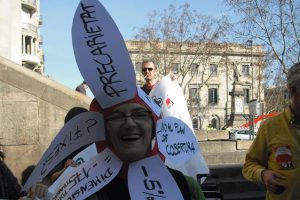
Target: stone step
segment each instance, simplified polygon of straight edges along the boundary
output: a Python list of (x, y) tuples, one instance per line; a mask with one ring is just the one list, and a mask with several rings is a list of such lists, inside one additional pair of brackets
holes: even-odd
[(265, 192), (263, 191), (248, 191), (250, 192), (237, 193), (223, 194), (224, 200), (265, 200)]
[(222, 188), (222, 192), (227, 193), (244, 192), (248, 191), (265, 190), (265, 187), (261, 184), (256, 184), (247, 180), (242, 177), (221, 178), (212, 178), (210, 177), (205, 180), (205, 184), (212, 185), (219, 185), (220, 188)]
[(217, 175), (218, 179), (211, 178), (207, 178), (205, 182), (207, 184), (217, 184), (220, 191), (224, 198), (225, 199), (230, 199), (235, 200), (239, 199), (243, 200), (258, 199), (264, 199), (266, 190), (263, 184), (256, 184), (245, 179), (242, 175), (242, 164), (235, 164), (233, 165), (213, 165), (209, 166), (210, 170), (210, 174)]
[(203, 153), (204, 158), (206, 162), (209, 166), (212, 165), (218, 165), (223, 166), (228, 165), (243, 164), (245, 159), (245, 156), (247, 152), (246, 150), (240, 150), (242, 151), (230, 152), (211, 153)]
[(223, 178), (219, 179), (219, 183), (220, 189), (223, 194), (234, 193), (242, 193), (250, 191), (264, 191), (265, 193), (266, 189), (265, 186), (262, 184), (258, 184), (251, 182), (247, 180), (242, 177), (234, 177), (230, 178)]
[(211, 174), (215, 174), (219, 176), (219, 178), (225, 178), (238, 177), (242, 177), (242, 170), (243, 164), (229, 164), (225, 165), (209, 165), (210, 172)]

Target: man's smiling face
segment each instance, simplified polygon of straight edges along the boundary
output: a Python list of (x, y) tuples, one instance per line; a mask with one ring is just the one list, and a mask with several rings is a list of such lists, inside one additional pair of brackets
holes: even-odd
[(112, 113), (106, 118), (107, 124), (106, 128), (107, 136), (113, 147), (118, 157), (122, 160), (127, 162), (131, 162), (136, 161), (145, 157), (150, 150), (151, 142), (152, 139), (153, 123), (150, 112), (143, 106), (139, 104), (133, 103), (124, 104), (114, 109)]

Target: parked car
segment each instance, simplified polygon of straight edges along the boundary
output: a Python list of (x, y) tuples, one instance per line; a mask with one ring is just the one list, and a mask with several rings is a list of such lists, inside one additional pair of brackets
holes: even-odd
[(250, 136), (251, 131), (247, 129), (239, 129), (237, 130), (230, 130), (229, 133), (229, 139), (236, 140), (248, 140), (253, 139), (256, 137), (256, 133), (255, 131), (252, 136), (252, 133)]

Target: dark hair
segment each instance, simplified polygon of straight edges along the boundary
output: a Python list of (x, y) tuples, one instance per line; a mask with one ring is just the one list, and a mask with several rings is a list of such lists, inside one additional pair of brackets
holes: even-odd
[(146, 59), (142, 61), (141, 67), (144, 67), (142, 66), (146, 63), (152, 62), (154, 65), (156, 70), (157, 68), (157, 67), (154, 61), (155, 60), (150, 59)]
[(295, 88), (299, 87), (300, 73), (300, 63), (297, 63), (293, 65), (289, 70), (287, 76), (287, 83), (288, 87), (297, 87)]
[(81, 82), (84, 84), (87, 84), (86, 81)]
[(89, 111), (85, 108), (81, 107), (74, 107), (70, 109), (66, 115), (64, 121), (64, 123), (66, 123), (74, 117), (78, 115), (79, 114), (84, 113), (82, 112), (87, 112)]
[(0, 159), (2, 159), (2, 161), (5, 157), (5, 156), (4, 152), (0, 151)]
[(24, 186), (27, 180), (31, 174), (35, 167), (35, 165), (31, 165), (27, 167), (22, 173), (21, 182), (22, 186)]

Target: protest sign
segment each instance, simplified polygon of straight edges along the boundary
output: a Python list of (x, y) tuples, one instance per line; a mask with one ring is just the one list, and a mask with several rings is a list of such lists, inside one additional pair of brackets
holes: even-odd
[(152, 156), (136, 162), (130, 164), (128, 171), (128, 185), (130, 196), (132, 200), (150, 199), (154, 199), (158, 200), (160, 199), (167, 200), (184, 200), (180, 190), (177, 185), (177, 184), (171, 174), (167, 168), (158, 156)]
[(116, 25), (110, 15), (98, 0), (81, 0), (78, 6), (73, 20), (72, 31), (72, 39), (74, 52), (77, 64), (82, 75), (101, 107), (106, 108), (117, 104), (129, 99), (133, 98), (136, 93), (136, 81), (134, 68), (124, 41)]
[(192, 130), (181, 120), (173, 117), (166, 117), (158, 120), (156, 127), (156, 132), (159, 150), (168, 159), (176, 163), (181, 163), (185, 162), (198, 152), (200, 151), (198, 143), (194, 135)]
[[(93, 157), (97, 155), (97, 151), (95, 143), (94, 143), (90, 145), (82, 151), (77, 154), (72, 160), (76, 162), (77, 166), (78, 166), (83, 163), (84, 163), (89, 160)], [(73, 170), (73, 167), (69, 166), (64, 171), (55, 181), (48, 189), (48, 192), (53, 195), (56, 190), (56, 189), (61, 181), (63, 180), (63, 178)]]
[(85, 145), (92, 143), (96, 141), (101, 141), (105, 140), (105, 132), (103, 119), (103, 115), (99, 113), (95, 112), (85, 112), (76, 116), (66, 123), (65, 125), (59, 132), (46, 151), (31, 174), (24, 186), (24, 189), (27, 190), (33, 185), (37, 182), (41, 181), (52, 169), (66, 157), (76, 150), (80, 148)]
[[(184, 95), (181, 88), (176, 80), (171, 81), (170, 75), (166, 75), (162, 80), (160, 80), (157, 84), (152, 90), (149, 95), (157, 104), (161, 106), (161, 114), (162, 118), (169, 116), (175, 117), (180, 119), (188, 125), (192, 131), (195, 138), (195, 133), (194, 133), (191, 120)], [(209, 169), (207, 165), (201, 152), (201, 146), (199, 151), (194, 154), (185, 162), (181, 163), (175, 162), (166, 157), (165, 164), (170, 167), (178, 170), (185, 174), (196, 178), (197, 174), (209, 174)]]
[(55, 193), (52, 197), (52, 200), (65, 199), (85, 199), (99, 190), (112, 181), (119, 172), (122, 166), (122, 162), (108, 147), (106, 149), (86, 162), (79, 166), (75, 168), (62, 180), (57, 188)]

